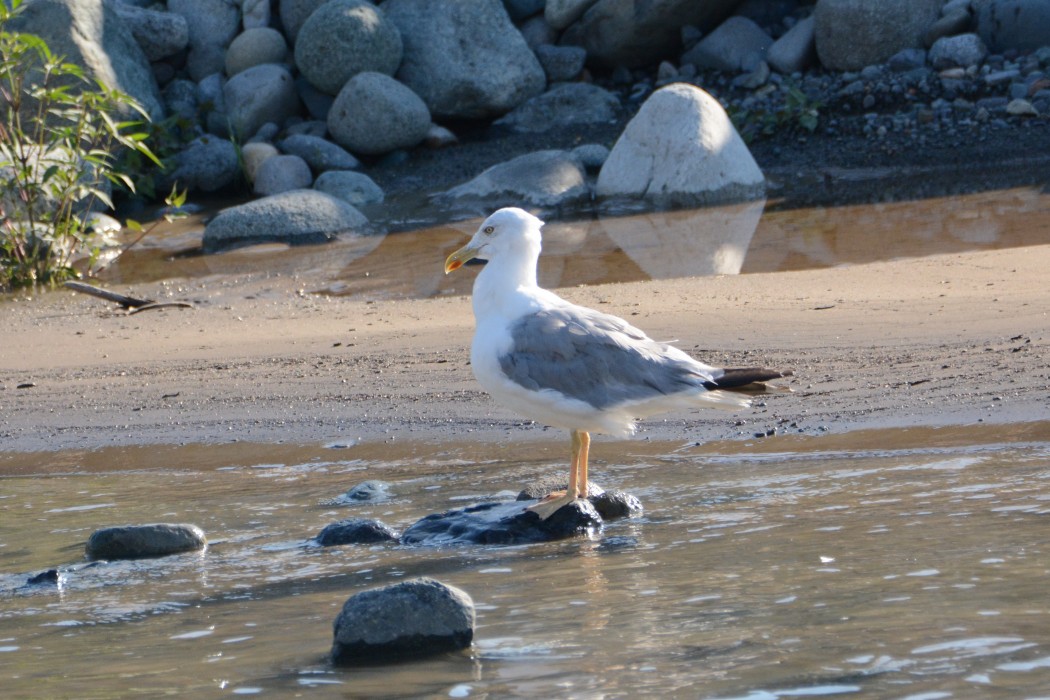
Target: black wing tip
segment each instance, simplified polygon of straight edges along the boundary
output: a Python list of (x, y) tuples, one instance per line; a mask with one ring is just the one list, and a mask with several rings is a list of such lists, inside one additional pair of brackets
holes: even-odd
[(715, 389), (731, 389), (793, 376), (793, 370), (776, 370), (758, 367), (748, 368), (725, 368), (722, 375), (713, 381), (705, 383), (708, 388)]

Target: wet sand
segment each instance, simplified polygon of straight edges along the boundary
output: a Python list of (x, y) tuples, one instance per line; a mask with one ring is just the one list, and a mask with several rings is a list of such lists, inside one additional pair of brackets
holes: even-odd
[[(498, 407), (475, 383), (467, 360), (473, 324), (467, 292), (476, 270), (469, 267), (445, 278), (440, 275), (441, 251), (435, 251), (435, 298), (421, 300), (366, 301), (312, 294), (315, 279), (261, 274), (135, 285), (134, 295), (194, 302), (195, 307), (126, 315), (98, 299), (62, 291), (0, 303), (0, 453), (129, 445), (247, 442), (269, 443), (422, 441), (427, 443), (549, 440), (559, 434)], [(623, 316), (660, 340), (671, 340), (710, 364), (760, 365), (794, 369), (790, 392), (759, 396), (755, 407), (736, 416), (719, 412), (682, 412), (646, 420), (635, 439), (699, 441), (797, 434), (822, 435), (885, 427), (1003, 425), (1050, 418), (1050, 302), (1046, 288), (1050, 244), (813, 270), (625, 283), (561, 290), (571, 300)]]

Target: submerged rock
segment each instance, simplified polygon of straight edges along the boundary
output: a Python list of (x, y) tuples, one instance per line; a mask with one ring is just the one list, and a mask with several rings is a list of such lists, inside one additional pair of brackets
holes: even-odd
[(557, 206), (575, 203), (591, 197), (585, 170), (578, 160), (566, 151), (554, 150), (545, 150), (526, 154), (488, 168), (473, 179), (450, 189), (437, 196), (448, 199), (482, 201), (493, 207), (502, 202), (524, 202), (537, 206)]
[(577, 500), (554, 513), (550, 518), (542, 521), (536, 513), (526, 510), (534, 501), (491, 502), (431, 515), (416, 522), (401, 535), (402, 544), (429, 545), (474, 544), (523, 544), (549, 541), (602, 531), (603, 525), (602, 518), (588, 500)]
[(362, 503), (379, 503), (387, 500), (391, 497), (390, 484), (386, 482), (378, 480), (367, 480), (352, 487), (342, 496), (342, 500), (349, 502)]
[(315, 538), (316, 543), (321, 546), (333, 546), (349, 544), (371, 544), (383, 542), (396, 542), (398, 538), (398, 533), (381, 521), (361, 518), (350, 518), (326, 525)]
[(204, 531), (196, 525), (186, 524), (158, 523), (154, 524), (118, 526), (96, 530), (89, 538), (86, 547), (87, 557), (94, 559), (125, 559), (155, 557), (203, 549), (207, 543)]
[(475, 613), (473, 601), (465, 591), (429, 578), (418, 578), (358, 593), (347, 600), (333, 625), (334, 638), (331, 653), (333, 664), (350, 664), (380, 661), (403, 661), (467, 647), (473, 639)]

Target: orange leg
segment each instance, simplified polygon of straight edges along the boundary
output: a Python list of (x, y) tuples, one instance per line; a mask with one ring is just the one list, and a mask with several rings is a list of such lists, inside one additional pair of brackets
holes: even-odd
[(572, 430), (571, 434), (572, 450), (568, 487), (567, 492), (554, 492), (527, 509), (539, 514), (540, 518), (545, 520), (562, 507), (581, 497), (587, 497), (588, 479), (588, 459), (590, 435), (585, 431)]

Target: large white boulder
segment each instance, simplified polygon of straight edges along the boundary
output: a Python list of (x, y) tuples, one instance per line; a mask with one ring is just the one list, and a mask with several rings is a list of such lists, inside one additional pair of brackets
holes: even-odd
[(675, 83), (658, 90), (650, 96), (624, 130), (601, 169), (595, 190), (599, 197), (641, 197), (666, 205), (693, 205), (756, 198), (764, 193), (764, 176), (747, 147), (717, 100), (703, 90), (685, 83)]

